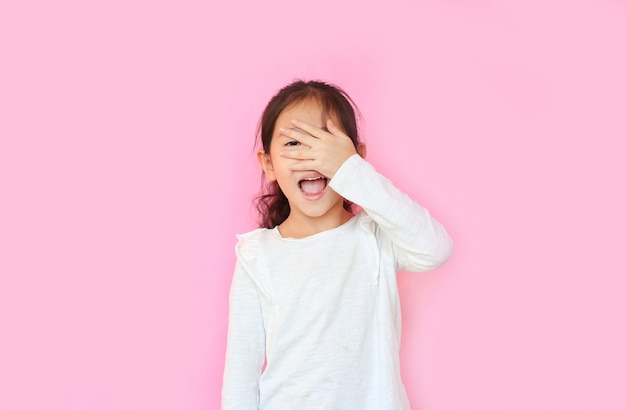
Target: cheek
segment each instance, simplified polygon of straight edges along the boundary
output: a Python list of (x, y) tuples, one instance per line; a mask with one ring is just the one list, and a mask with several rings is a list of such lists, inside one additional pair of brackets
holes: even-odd
[(293, 161), (276, 154), (277, 155), (272, 155), (272, 160), (273, 170), (275, 175), (277, 179), (284, 179), (288, 178), (291, 172), (288, 168)]

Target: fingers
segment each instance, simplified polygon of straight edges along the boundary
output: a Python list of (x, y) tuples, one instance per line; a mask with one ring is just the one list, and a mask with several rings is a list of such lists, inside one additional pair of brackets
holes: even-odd
[[(297, 128), (289, 130), (302, 130), (301, 134), (305, 135), (309, 135), (315, 138), (319, 139), (330, 134), (344, 137), (349, 138), (334, 122), (332, 119), (328, 118), (326, 124), (327, 130), (297, 119), (292, 119), (291, 122)], [(281, 128), (281, 131), (285, 130)]]
[(298, 128), (304, 131), (314, 137), (319, 139), (325, 137), (323, 136), (328, 136), (329, 132), (321, 128), (306, 122), (292, 118), (291, 123)]
[(339, 137), (340, 140), (351, 140), (351, 138), (340, 128), (337, 125), (330, 117), (326, 121), (326, 129), (322, 128), (316, 126), (300, 120), (292, 119), (291, 122), (298, 128), (318, 139), (322, 139), (325, 137), (331, 137), (329, 136)]
[(281, 157), (298, 160), (313, 160), (314, 158), (309, 149), (298, 149), (296, 150), (290, 150), (280, 151), (279, 154)]
[(317, 138), (301, 130), (293, 128), (288, 129), (280, 128), (279, 130), (280, 134), (288, 137), (294, 140), (299, 142), (304, 145), (308, 145), (310, 147), (315, 140)]
[(291, 171), (316, 171), (329, 178), (333, 176), (346, 159), (356, 152), (353, 142), (330, 118), (326, 122), (327, 130), (300, 120), (294, 119), (290, 121), (295, 127), (287, 129), (280, 127), (280, 134), (300, 143), (302, 145), (287, 148), (280, 151), (280, 156), (286, 158), (294, 160), (288, 167)]
[(315, 157), (311, 153), (311, 149), (299, 149), (295, 150), (284, 150), (279, 152), (280, 156), (287, 159), (294, 160), (286, 166), (290, 171), (311, 171), (315, 170)]

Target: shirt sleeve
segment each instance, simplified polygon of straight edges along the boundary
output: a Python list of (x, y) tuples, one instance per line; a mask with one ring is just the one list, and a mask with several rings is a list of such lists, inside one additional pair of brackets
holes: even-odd
[(222, 410), (249, 410), (258, 409), (259, 401), (259, 379), (265, 359), (265, 333), (258, 289), (243, 264), (238, 258), (236, 265), (229, 297), (229, 322), (227, 346), (222, 395)]
[(453, 248), (452, 240), (442, 225), (430, 215), (429, 211), (414, 201), (407, 195), (394, 186), (392, 182), (376, 171), (374, 167), (356, 154), (345, 161), (330, 181), (329, 186), (343, 197), (361, 207), (376, 223), (382, 232), (392, 243), (398, 270), (425, 271), (438, 268), (448, 260)]

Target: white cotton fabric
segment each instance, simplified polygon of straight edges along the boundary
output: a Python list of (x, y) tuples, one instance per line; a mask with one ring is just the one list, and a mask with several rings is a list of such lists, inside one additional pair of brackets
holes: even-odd
[(421, 271), (435, 269), (448, 259), (452, 249), (452, 242), (442, 225), (432, 218), (427, 210), (414, 202), (358, 155), (354, 155), (345, 162), (330, 182), (330, 187), (347, 199), (360, 206), (362, 211), (339, 227), (300, 239), (283, 238), (277, 229), (258, 229), (238, 236), (237, 259), (230, 295), (230, 319), (221, 409), (304, 410), (386, 410), (410, 409), (409, 403), (400, 375), (399, 355), (401, 322), (396, 276), (398, 270)]

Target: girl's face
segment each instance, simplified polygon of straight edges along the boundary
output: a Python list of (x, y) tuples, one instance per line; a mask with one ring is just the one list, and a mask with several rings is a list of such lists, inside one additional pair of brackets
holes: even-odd
[[(309, 227), (316, 231), (329, 229), (338, 226), (349, 219), (352, 215), (343, 208), (343, 198), (327, 186), (328, 180), (315, 170), (301, 171), (292, 171), (287, 168), (297, 160), (280, 157), (279, 152), (299, 148), (300, 143), (280, 133), (279, 128), (292, 128), (291, 119), (298, 119), (323, 129), (329, 115), (324, 114), (324, 109), (315, 99), (309, 99), (295, 104), (284, 109), (278, 117), (273, 132), (269, 153), (262, 150), (258, 153), (259, 161), (267, 177), (272, 181), (276, 181), (287, 198), (291, 209), (290, 215), (281, 226), (281, 232), (284, 236), (283, 228), (292, 226)], [(306, 179), (321, 178), (315, 182), (304, 190), (302, 181)], [(337, 124), (341, 124), (336, 115), (330, 114), (330, 118)]]

